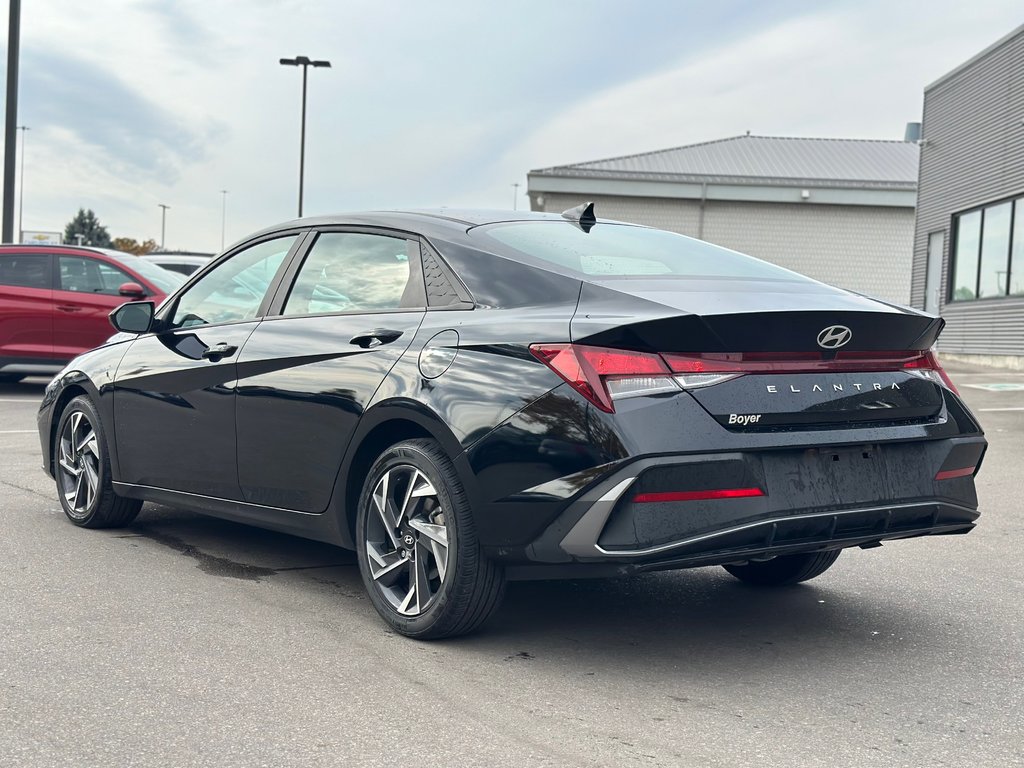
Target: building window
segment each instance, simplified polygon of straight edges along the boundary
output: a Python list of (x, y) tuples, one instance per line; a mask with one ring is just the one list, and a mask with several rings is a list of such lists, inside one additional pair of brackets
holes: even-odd
[(950, 301), (964, 301), (1024, 294), (1024, 197), (954, 215), (955, 231)]

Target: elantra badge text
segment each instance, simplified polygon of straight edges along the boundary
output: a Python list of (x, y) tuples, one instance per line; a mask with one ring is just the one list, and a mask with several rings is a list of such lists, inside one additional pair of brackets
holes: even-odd
[(827, 349), (835, 349), (846, 345), (852, 338), (852, 332), (848, 327), (840, 325), (833, 325), (825, 328), (820, 331), (817, 337), (817, 342), (820, 347)]
[[(880, 391), (884, 389), (899, 390), (902, 388), (895, 382), (885, 388), (881, 383), (875, 382), (871, 382), (869, 391), (872, 390)], [(847, 384), (858, 392), (862, 391), (869, 385), (861, 383)], [(785, 385), (767, 385), (766, 388), (768, 393), (779, 393), (779, 386), (785, 387)], [(840, 384), (832, 384), (830, 389), (834, 392), (844, 392), (844, 385)], [(809, 391), (814, 392), (823, 392), (826, 390), (818, 384), (814, 384)], [(794, 393), (799, 393), (804, 391), (792, 385), (788, 385), (788, 391)]]

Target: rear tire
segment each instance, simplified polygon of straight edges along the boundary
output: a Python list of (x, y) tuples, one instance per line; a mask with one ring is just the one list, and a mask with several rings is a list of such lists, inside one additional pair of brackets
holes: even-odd
[(766, 562), (752, 562), (741, 565), (723, 565), (724, 570), (745, 583), (761, 586), (781, 586), (794, 584), (812, 579), (826, 571), (836, 560), (841, 552), (836, 550), (780, 556)]
[(438, 443), (427, 438), (401, 442), (384, 451), (369, 470), (359, 501), (356, 534), (357, 555), (364, 584), (375, 609), (396, 632), (417, 639), (435, 639), (466, 634), (478, 628), (496, 611), (504, 592), (504, 570), (485, 556), (477, 537), (473, 516), (463, 485), (451, 460)]
[(105, 436), (99, 415), (90, 399), (85, 395), (73, 398), (61, 414), (53, 446), (54, 468), (59, 500), (68, 519), (77, 526), (88, 528), (109, 528), (125, 526), (132, 522), (141, 508), (142, 501), (120, 497), (113, 492), (109, 455)]

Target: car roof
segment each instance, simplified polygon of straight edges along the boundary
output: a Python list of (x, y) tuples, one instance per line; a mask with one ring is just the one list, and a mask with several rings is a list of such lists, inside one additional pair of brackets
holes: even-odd
[(98, 254), (117, 259), (133, 255), (126, 252), (113, 249), (84, 245), (65, 244), (23, 243), (21, 244), (0, 244), (0, 252), (8, 251), (27, 252), (35, 250), (44, 250), (49, 252), (69, 254)]
[[(432, 209), (383, 210), (342, 213), (289, 220), (249, 235), (245, 240), (285, 230), (313, 227), (354, 225), (413, 231), (427, 236), (456, 237), (477, 226), (506, 222), (529, 221), (553, 221), (568, 222), (561, 214), (524, 211), (443, 208)], [(244, 241), (238, 241), (232, 248)]]
[(191, 264), (204, 264), (210, 261), (214, 257), (210, 256), (182, 255), (152, 253), (150, 254), (144, 254), (140, 257), (153, 262), (165, 262)]

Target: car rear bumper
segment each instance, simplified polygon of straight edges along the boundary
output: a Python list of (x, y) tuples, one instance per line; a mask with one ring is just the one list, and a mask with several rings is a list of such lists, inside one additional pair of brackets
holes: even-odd
[[(973, 436), (933, 441), (718, 454), (648, 457), (621, 464), (569, 504), (564, 511), (524, 552), (525, 561), (535, 564), (605, 563), (633, 570), (692, 567), (770, 557), (785, 553), (873, 545), (889, 539), (969, 532), (978, 516), (974, 477), (987, 445), (983, 437)], [(715, 497), (715, 491), (740, 490), (742, 495)]]

